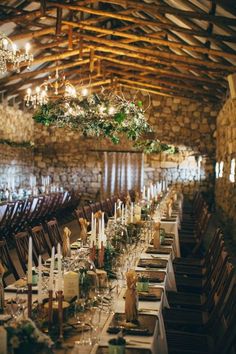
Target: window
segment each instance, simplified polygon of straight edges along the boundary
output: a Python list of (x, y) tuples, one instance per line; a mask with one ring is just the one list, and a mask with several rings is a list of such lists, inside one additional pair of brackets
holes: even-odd
[(108, 152), (104, 152), (104, 162), (103, 185), (103, 193), (108, 196), (113, 195), (119, 192), (126, 192), (130, 190), (135, 190), (140, 191), (143, 184), (143, 154), (139, 153)]
[(235, 181), (235, 159), (231, 159), (230, 168), (230, 173), (229, 178), (230, 182), (234, 183)]
[(219, 162), (217, 162), (216, 161), (215, 170), (216, 180), (219, 176)]
[(219, 173), (218, 177), (221, 178), (223, 177), (223, 173), (224, 163), (222, 160), (219, 165)]

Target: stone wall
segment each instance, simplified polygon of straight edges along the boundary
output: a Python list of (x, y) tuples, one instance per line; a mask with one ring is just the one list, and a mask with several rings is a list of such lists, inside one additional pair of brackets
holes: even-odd
[[(21, 186), (28, 187), (30, 180), (30, 176), (33, 172), (33, 149), (22, 147), (21, 144), (25, 142), (33, 142), (33, 129), (34, 125), (30, 114), (17, 109), (13, 107), (11, 107), (1, 104), (0, 107), (0, 180), (0, 187), (6, 186), (11, 187), (15, 184), (15, 187)], [(12, 145), (8, 145), (11, 143), (16, 143)]]
[[(212, 190), (214, 182), (213, 164), (215, 156), (215, 143), (216, 131), (215, 118), (217, 114), (217, 108), (210, 104), (204, 104), (185, 99), (154, 96), (140, 93), (135, 97), (135, 101), (142, 100), (145, 113), (157, 136), (164, 143), (173, 144), (181, 150), (177, 155), (153, 154), (145, 156), (144, 177), (144, 183), (155, 181), (160, 178), (166, 178), (170, 183), (175, 183), (187, 193), (191, 193), (200, 187), (205, 190)], [(25, 168), (22, 174), (28, 174), (33, 169), (39, 183), (42, 176), (50, 176), (52, 181), (58, 182), (65, 187), (73, 187), (93, 198), (99, 194), (103, 168), (103, 151), (129, 151), (133, 150), (132, 144), (123, 138), (119, 145), (114, 145), (107, 140), (96, 138), (85, 138), (80, 136), (78, 132), (58, 128), (46, 127), (34, 123), (29, 113), (18, 111), (11, 107), (7, 108), (0, 106), (0, 126), (5, 128), (0, 128), (0, 139), (8, 139), (14, 141), (33, 141), (35, 147), (34, 152), (34, 160), (28, 159), (29, 170)], [(14, 156), (14, 148), (11, 155), (9, 150), (4, 162), (7, 166), (7, 158), (10, 166)], [(128, 100), (134, 98), (134, 92), (124, 92)], [(199, 156), (202, 161), (199, 169)], [(24, 155), (29, 157), (31, 153), (29, 152)]]
[(223, 174), (222, 178), (218, 178), (216, 182), (215, 192), (217, 211), (222, 219), (222, 220), (226, 222), (235, 241), (236, 239), (236, 184), (229, 181), (229, 177), (230, 173), (230, 165), (231, 159), (236, 158), (236, 100), (228, 99), (224, 106), (221, 110), (217, 118), (217, 134), (216, 161), (220, 162), (220, 160), (224, 162)]

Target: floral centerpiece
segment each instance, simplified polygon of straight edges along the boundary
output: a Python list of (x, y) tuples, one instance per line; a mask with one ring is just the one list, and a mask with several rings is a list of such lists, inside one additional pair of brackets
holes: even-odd
[(43, 354), (47, 354), (52, 353), (52, 348), (53, 342), (48, 336), (44, 334), (37, 328), (35, 324), (30, 318), (18, 320), (12, 323), (6, 327), (8, 340), (8, 346), (12, 349), (15, 354), (38, 353)]

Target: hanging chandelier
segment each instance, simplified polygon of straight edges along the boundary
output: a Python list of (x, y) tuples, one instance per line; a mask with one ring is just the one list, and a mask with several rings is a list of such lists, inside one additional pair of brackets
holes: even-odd
[(13, 69), (17, 71), (18, 73), (20, 70), (20, 63), (24, 62), (28, 62), (28, 66), (27, 69), (29, 69), (29, 67), (33, 60), (33, 56), (30, 52), (30, 44), (26, 42), (25, 48), (25, 52), (23, 53), (19, 51), (15, 43), (12, 42), (10, 38), (7, 37), (4, 33), (0, 32), (0, 75), (5, 74), (8, 70), (7, 65), (8, 67), (8, 63), (13, 65)]
[(77, 98), (77, 93), (75, 87), (66, 79), (64, 75), (60, 77), (58, 69), (56, 69), (55, 76), (49, 76), (48, 79), (43, 82), (40, 86), (36, 87), (35, 92), (28, 88), (24, 99), (26, 106), (36, 108), (36, 106), (40, 106), (47, 103), (50, 99), (57, 98), (61, 93), (64, 98)]

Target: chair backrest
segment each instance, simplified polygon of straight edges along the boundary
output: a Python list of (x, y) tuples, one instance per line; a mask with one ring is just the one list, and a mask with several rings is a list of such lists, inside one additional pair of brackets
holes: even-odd
[(92, 203), (90, 206), (92, 210), (93, 213), (95, 213), (101, 209), (100, 203), (98, 202), (94, 202), (96, 203)]
[[(28, 253), (29, 242), (29, 238), (30, 236), (28, 231), (24, 231), (17, 233), (15, 236), (15, 241), (17, 254), (21, 264), (22, 268), (26, 274), (27, 271)], [(36, 266), (38, 266), (38, 259), (37, 255), (35, 251), (34, 244), (33, 246), (33, 261)]]
[(51, 249), (47, 242), (47, 238), (43, 227), (42, 224), (41, 224), (29, 229), (32, 239), (37, 256), (42, 255), (46, 253), (47, 253), (49, 257), (51, 253)]
[(107, 209), (109, 217), (113, 216), (114, 212), (114, 206), (111, 201), (110, 198), (108, 198), (106, 199)]
[(85, 214), (85, 218), (86, 218), (88, 222), (91, 222), (92, 209), (91, 209), (90, 205), (85, 205), (87, 206), (83, 206), (84, 214)]
[(7, 231), (6, 230), (8, 226), (12, 219), (12, 217), (14, 213), (15, 208), (15, 204), (14, 202), (12, 203), (7, 203), (4, 213), (0, 222), (0, 229), (3, 233)]
[(5, 238), (4, 238), (0, 240), (0, 259), (5, 269), (5, 272), (3, 278), (4, 286), (6, 286), (6, 278), (12, 274), (14, 276), (15, 280), (19, 279), (19, 275), (17, 271), (11, 258)]
[(62, 238), (57, 221), (55, 218), (51, 220), (47, 222), (46, 222), (45, 226), (46, 224), (47, 231), (51, 245), (57, 247), (58, 242), (59, 243), (62, 244)]
[[(235, 353), (236, 341), (236, 319), (235, 321), (236, 315), (236, 279), (234, 274), (228, 288), (228, 291), (224, 293), (223, 299), (219, 313), (219, 315), (214, 324), (213, 330), (214, 336), (214, 347), (213, 354), (219, 354), (217, 353), (224, 354)], [(235, 349), (232, 352), (231, 349), (233, 348)]]

